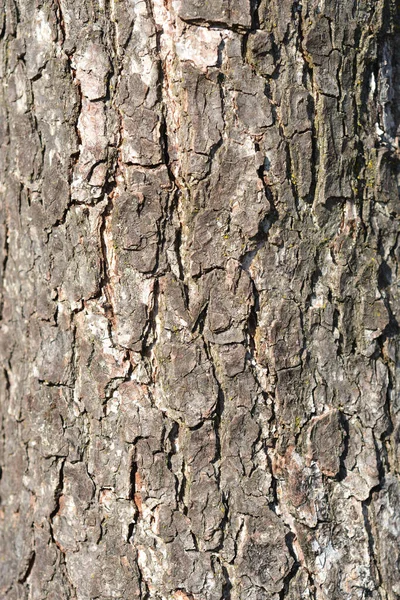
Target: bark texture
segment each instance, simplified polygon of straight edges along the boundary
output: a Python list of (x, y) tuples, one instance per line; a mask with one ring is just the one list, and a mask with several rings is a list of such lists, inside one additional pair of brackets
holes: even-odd
[(399, 238), (400, 4), (387, 0), (0, 0), (0, 215), (1, 417), (0, 596), (6, 600), (223, 600), (394, 600), (400, 598), (399, 367)]

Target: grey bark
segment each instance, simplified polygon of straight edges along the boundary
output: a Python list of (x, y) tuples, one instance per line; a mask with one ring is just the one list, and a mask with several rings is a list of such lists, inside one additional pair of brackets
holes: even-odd
[(0, 486), (0, 597), (9, 600), (109, 600), (114, 599), (279, 600), (400, 599), (399, 367), (399, 243), (400, 7), (395, 0), (36, 0), (0, 0), (0, 311), (1, 477)]

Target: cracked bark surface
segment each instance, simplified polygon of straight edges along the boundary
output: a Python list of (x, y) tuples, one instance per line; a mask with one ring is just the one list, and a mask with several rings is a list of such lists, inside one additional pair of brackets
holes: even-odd
[(400, 417), (398, 261), (399, 257), (400, 7), (395, 0), (105, 0), (0, 0), (0, 399), (0, 597), (9, 600), (248, 600), (394, 600), (400, 597), (400, 499), (399, 460)]

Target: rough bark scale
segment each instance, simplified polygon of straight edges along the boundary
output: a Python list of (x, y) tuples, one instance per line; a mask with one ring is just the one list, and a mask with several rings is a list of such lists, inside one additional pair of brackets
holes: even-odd
[(398, 145), (400, 77), (400, 7), (396, 0), (98, 0), (0, 0), (1, 286), (1, 468), (0, 597), (9, 600), (218, 599), (357, 599), (392, 600), (400, 597), (400, 529), (398, 344)]

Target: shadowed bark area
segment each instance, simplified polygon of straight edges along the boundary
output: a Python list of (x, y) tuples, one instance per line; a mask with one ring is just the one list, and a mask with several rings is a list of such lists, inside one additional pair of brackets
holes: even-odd
[(392, 0), (0, 0), (0, 468), (0, 597), (5, 600), (349, 600), (394, 600), (400, 598), (399, 366), (399, 260), (400, 5)]

